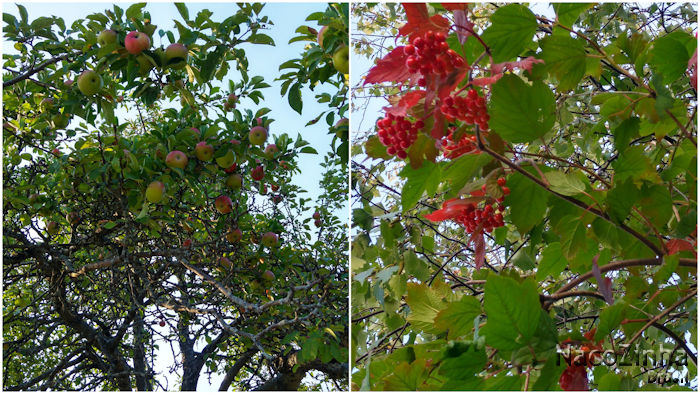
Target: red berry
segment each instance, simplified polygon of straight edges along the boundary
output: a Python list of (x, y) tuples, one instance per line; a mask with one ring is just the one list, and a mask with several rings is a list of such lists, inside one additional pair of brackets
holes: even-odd
[(504, 186), (503, 188), (502, 186), (502, 191), (504, 195), (509, 195), (510, 193), (510, 189), (508, 187)]
[(506, 182), (505, 178), (501, 178), (503, 177), (497, 179), (497, 184), (502, 187), (505, 186)]

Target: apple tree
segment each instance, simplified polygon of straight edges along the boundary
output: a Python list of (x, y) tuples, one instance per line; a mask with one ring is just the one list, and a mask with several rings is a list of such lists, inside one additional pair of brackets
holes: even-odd
[(348, 110), (348, 76), (349, 68), (348, 27), (349, 3), (330, 3), (325, 10), (310, 14), (306, 20), (318, 22), (316, 28), (305, 25), (300, 25), (296, 31), (298, 35), (290, 39), (289, 43), (301, 41), (309, 41), (300, 58), (288, 60), (280, 65), (280, 71), (284, 73), (278, 78), (282, 81), (281, 94), (287, 95), (289, 104), (294, 110), (301, 114), (303, 109), (303, 99), (300, 93), (302, 86), (308, 86), (312, 91), (317, 85), (327, 86), (332, 92), (320, 92), (315, 97), (318, 103), (327, 103), (329, 109), (316, 115), (307, 125), (315, 124), (320, 121), (325, 121), (329, 128), (328, 134), (332, 136), (332, 149), (338, 155), (343, 166), (347, 166), (349, 149), (349, 121), (346, 114)]
[(358, 60), (353, 62), (352, 114), (369, 122), (353, 122), (352, 173), (353, 237), (351, 255), (353, 390), (576, 390), (697, 389), (697, 7), (693, 4), (510, 4), (354, 4), (351, 24), (361, 33), (350, 43)]
[[(17, 5), (17, 15), (3, 13), (5, 39), (14, 43), (14, 52), (3, 54), (3, 389), (8, 390), (195, 390), (202, 377), (219, 381), (221, 390), (283, 389), (341, 387), (347, 383), (347, 230), (333, 213), (339, 201), (336, 188), (346, 180), (337, 161), (326, 159), (317, 206), (325, 205), (323, 225), (313, 229), (301, 215), (315, 208), (292, 181), (301, 154), (316, 152), (300, 135), (268, 134), (274, 123), (274, 112), (264, 106), (263, 89), (270, 86), (261, 77), (248, 74), (257, 59), (247, 58), (246, 47), (275, 44), (265, 32), (271, 22), (260, 4), (244, 4), (220, 21), (208, 9), (191, 16), (187, 7), (179, 2), (173, 32), (156, 26), (144, 4), (110, 8), (66, 26), (63, 18), (42, 16), (31, 21), (24, 6)], [(177, 374), (177, 382), (168, 379), (168, 374)]]

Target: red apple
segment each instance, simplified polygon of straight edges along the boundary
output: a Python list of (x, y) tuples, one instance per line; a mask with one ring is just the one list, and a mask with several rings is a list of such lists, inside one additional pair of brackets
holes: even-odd
[(323, 26), (319, 31), (317, 35), (317, 41), (319, 45), (322, 49), (323, 47), (324, 49), (323, 42), (324, 35), (328, 28), (328, 26)]
[(171, 151), (166, 157), (165, 162), (168, 167), (173, 168), (177, 168), (184, 169), (188, 163), (188, 159), (184, 152), (177, 151)]
[(241, 143), (241, 141), (237, 139), (231, 139), (229, 142), (232, 144), (236, 145), (240, 145)]
[(50, 221), (46, 223), (46, 230), (49, 235), (54, 235), (58, 233), (58, 223), (54, 221)]
[(281, 202), (283, 198), (281, 195), (273, 195), (272, 198), (273, 203), (277, 204)]
[(126, 35), (125, 42), (125, 47), (128, 52), (133, 55), (138, 55), (144, 50), (149, 48), (151, 44), (150, 39), (145, 33), (135, 31), (131, 31)]
[(61, 154), (60, 150), (58, 148), (54, 148), (51, 152), (55, 157), (59, 157)]
[(81, 218), (80, 219), (80, 215), (77, 212), (73, 211), (72, 211), (67, 214), (66, 215), (66, 219), (71, 225), (75, 225), (79, 223)]
[(214, 150), (213, 146), (209, 144), (204, 141), (200, 141), (195, 148), (195, 153), (197, 158), (202, 161), (211, 161), (214, 154)]
[(256, 145), (263, 146), (267, 138), (267, 131), (264, 127), (260, 126), (256, 126), (250, 129), (249, 136), (249, 140), (251, 144)]
[(271, 184), (271, 189), (274, 193), (275, 192), (279, 190), (279, 186), (275, 184)]
[(167, 323), (163, 320), (160, 320), (159, 325), (160, 327), (164, 327), (166, 324)]
[(188, 238), (189, 239), (186, 239), (183, 243), (183, 247), (186, 248), (190, 248), (192, 244), (192, 240)]
[(180, 69), (185, 67), (188, 54), (188, 50), (186, 46), (179, 43), (175, 43), (168, 46), (165, 51), (165, 56), (167, 63), (171, 68), (176, 69)]
[(320, 213), (317, 211), (315, 211), (313, 215), (312, 214), (313, 219), (318, 219), (316, 220), (320, 219)]
[(266, 232), (262, 237), (262, 243), (264, 246), (271, 247), (277, 245), (278, 241), (278, 235), (273, 232)]
[(265, 155), (268, 159), (272, 159), (278, 152), (279, 154), (279, 148), (275, 145), (277, 144), (269, 144), (265, 149), (264, 151)]
[(226, 214), (231, 212), (232, 210), (232, 200), (227, 196), (222, 195), (222, 196), (217, 197), (215, 201), (215, 208), (222, 214)]
[(261, 277), (262, 280), (269, 282), (275, 279), (275, 276), (273, 272), (269, 270), (265, 270), (267, 271), (264, 271)]
[(227, 233), (226, 238), (229, 242), (234, 243), (240, 242), (242, 239), (242, 234), (241, 229), (238, 228), (231, 230)]
[(231, 261), (227, 258), (225, 257), (221, 257), (219, 260), (219, 264), (224, 268), (229, 270), (233, 269), (233, 265)]
[(231, 93), (227, 98), (226, 104), (228, 104), (229, 108), (234, 109), (237, 101), (237, 96), (233, 93)]
[(314, 225), (317, 227), (321, 227), (322, 224), (320, 219), (316, 219), (314, 222)]
[(230, 174), (236, 171), (237, 165), (238, 164), (234, 163), (232, 165), (224, 170), (226, 174), (227, 173)]
[(265, 174), (262, 165), (259, 165), (252, 170), (251, 171), (251, 176), (254, 180), (259, 181), (263, 179)]

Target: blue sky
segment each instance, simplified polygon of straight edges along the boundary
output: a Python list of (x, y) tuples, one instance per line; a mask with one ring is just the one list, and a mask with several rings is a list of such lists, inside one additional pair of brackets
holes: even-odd
[[(261, 75), (273, 87), (262, 90), (266, 99), (259, 106), (248, 99), (243, 99), (236, 108), (255, 110), (263, 106), (273, 109), (269, 116), (275, 119), (270, 128), (272, 136), (286, 132), (294, 140), (298, 133), (318, 151), (318, 155), (301, 154), (299, 158), (301, 173), (295, 175), (292, 182), (309, 192), (304, 197), (315, 199), (319, 194), (318, 183), (322, 176), (321, 163), (325, 154), (330, 151), (331, 136), (327, 134), (328, 130), (324, 120), (306, 128), (306, 123), (327, 108), (326, 104), (316, 104), (314, 96), (326, 90), (320, 87), (313, 92), (307, 89), (301, 90), (304, 103), (302, 116), (295, 112), (289, 107), (286, 97), (280, 96), (280, 83), (274, 80), (279, 74), (279, 65), (288, 59), (298, 58), (307, 42), (288, 43), (297, 27), (305, 24), (316, 28), (315, 22), (304, 22), (310, 13), (326, 10), (326, 3), (269, 3), (263, 9), (260, 15), (267, 15), (274, 24), (265, 33), (274, 39), (276, 46), (258, 45), (244, 45), (249, 61), (249, 76)], [(66, 26), (70, 26), (74, 20), (83, 18), (90, 14), (113, 8), (110, 2), (56, 3), (19, 2), (27, 9), (30, 21), (42, 16), (56, 16), (64, 19)], [(170, 30), (178, 37), (173, 19), (182, 20), (175, 6), (171, 3), (149, 3), (144, 10), (150, 12), (152, 21), (159, 29)], [(213, 12), (212, 19), (219, 22), (239, 10), (234, 3), (198, 3), (186, 3), (191, 17), (195, 17), (200, 10), (207, 9)], [(174, 375), (168, 374), (167, 370), (172, 364), (172, 355), (168, 346), (161, 346), (156, 367), (167, 376), (171, 391), (178, 388)], [(202, 374), (197, 391), (216, 391), (224, 376), (214, 376), (210, 385), (206, 374)], [(2, 11), (19, 17), (17, 7), (12, 3), (2, 2)], [(228, 91), (228, 78), (239, 82), (239, 74), (232, 70), (221, 85)], [(162, 40), (155, 33), (153, 47), (170, 44), (166, 36)], [(13, 52), (12, 43), (3, 42), (3, 53)], [(336, 213), (341, 219), (347, 220), (348, 214), (346, 209)], [(125, 10), (129, 3), (118, 3)], [(312, 211), (304, 215), (310, 218)]]

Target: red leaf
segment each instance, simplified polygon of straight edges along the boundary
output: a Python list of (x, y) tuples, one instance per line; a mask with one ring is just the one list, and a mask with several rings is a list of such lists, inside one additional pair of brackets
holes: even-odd
[(402, 45), (393, 50), (383, 58), (377, 62), (375, 66), (371, 68), (363, 84), (371, 83), (392, 82), (402, 82), (407, 81), (412, 74), (408, 70), (405, 64), (407, 56), (404, 52)]
[(434, 222), (447, 220), (456, 218), (461, 215), (464, 210), (471, 204), (471, 202), (457, 198), (453, 198), (443, 202), (442, 208), (424, 216), (426, 218)]
[(463, 11), (468, 9), (469, 5), (469, 3), (441, 3), (442, 7), (449, 11)]
[(598, 284), (599, 291), (604, 297), (606, 302), (611, 305), (614, 303), (612, 292), (612, 283), (610, 278), (604, 278), (601, 274), (597, 261), (600, 255), (596, 255), (593, 259), (592, 268), (592, 272)]
[(476, 86), (485, 86), (490, 85), (494, 83), (500, 79), (503, 75), (502, 73), (498, 73), (500, 74), (496, 74), (489, 77), (484, 77), (475, 79), (471, 81), (471, 85)]
[(427, 4), (423, 3), (402, 3), (406, 12), (407, 19), (407, 23), (399, 29), (399, 35), (404, 36), (417, 34), (421, 34), (427, 31), (441, 31), (446, 32), (449, 30), (450, 24), (449, 20), (439, 15), (428, 16)]
[(460, 44), (464, 44), (468, 38), (473, 32), (474, 23), (470, 22), (467, 17), (466, 9), (457, 9), (453, 12), (455, 23), (455, 28)]
[(444, 116), (438, 107), (436, 107), (433, 112), (434, 122), (433, 127), (431, 131), (431, 137), (438, 141), (446, 135), (444, 124)]
[(425, 97), (425, 90), (414, 90), (416, 91), (411, 91), (403, 95), (397, 104), (391, 107), (385, 107), (384, 110), (388, 113), (392, 114), (396, 116), (405, 116), (408, 110), (417, 104), (421, 98)]
[(587, 373), (586, 368), (582, 365), (579, 366), (575, 365), (570, 365), (565, 369), (560, 377), (559, 383), (561, 388), (566, 391), (589, 391)]
[(669, 252), (669, 256), (683, 251), (688, 251), (695, 252), (695, 249), (692, 243), (686, 240), (680, 239), (671, 239), (666, 243), (666, 247)]
[(532, 68), (535, 63), (540, 63), (544, 64), (544, 59), (537, 59), (531, 56), (526, 58), (519, 61), (507, 62), (495, 64), (491, 65), (491, 72), (494, 74), (501, 73), (505, 71), (512, 71), (516, 68), (530, 72)]
[(485, 262), (485, 242), (484, 237), (482, 233), (481, 224), (474, 232), (471, 237), (474, 243), (474, 250), (475, 267), (478, 271)]

